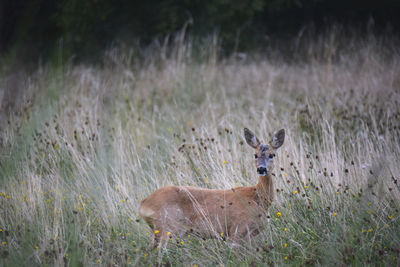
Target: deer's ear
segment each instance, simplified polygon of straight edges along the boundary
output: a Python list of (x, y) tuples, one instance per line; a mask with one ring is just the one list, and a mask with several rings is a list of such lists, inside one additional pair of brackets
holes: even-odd
[(244, 128), (244, 134), (246, 141), (251, 147), (256, 148), (260, 145), (260, 142), (253, 132), (246, 128)]
[(271, 147), (275, 149), (279, 148), (284, 142), (285, 135), (285, 131), (286, 130), (282, 129), (275, 133), (272, 140), (270, 143)]

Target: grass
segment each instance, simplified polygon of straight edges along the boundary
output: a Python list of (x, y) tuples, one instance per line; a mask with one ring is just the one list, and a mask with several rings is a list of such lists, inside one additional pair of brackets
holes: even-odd
[[(1, 130), (0, 181), (0, 265), (5, 266), (62, 265), (118, 265), (252, 266), (257, 265), (400, 265), (400, 229), (399, 225), (400, 181), (400, 55), (396, 40), (390, 36), (343, 37), (335, 30), (314, 40), (300, 38), (295, 45), (284, 48), (269, 48), (268, 52), (246, 57), (218, 59), (216, 42), (194, 52), (192, 43), (178, 39), (172, 47), (151, 47), (144, 51), (125, 48), (113, 49), (106, 53), (102, 67), (70, 64), (42, 66), (27, 77), (15, 109), (7, 115), (7, 122)], [(277, 154), (274, 172), (276, 197), (270, 209), (271, 220), (266, 223), (260, 234), (240, 248), (232, 248), (231, 243), (220, 238), (203, 240), (195, 235), (172, 241), (170, 246), (159, 250), (151, 250), (152, 233), (136, 211), (142, 198), (164, 185), (191, 185), (210, 188), (225, 188), (254, 185), (258, 179), (253, 161), (253, 150), (244, 142), (243, 127), (251, 128), (263, 141), (269, 141), (272, 132), (282, 128), (286, 129), (286, 141)]]

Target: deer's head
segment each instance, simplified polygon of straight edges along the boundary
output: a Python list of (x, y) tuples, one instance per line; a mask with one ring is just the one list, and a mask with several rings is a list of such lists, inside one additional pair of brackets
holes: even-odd
[(273, 168), (274, 164), (274, 159), (276, 150), (283, 144), (285, 136), (285, 131), (282, 129), (276, 132), (273, 137), (269, 144), (262, 144), (253, 132), (246, 128), (245, 127), (244, 132), (246, 141), (249, 145), (255, 149), (255, 160), (256, 164), (257, 172), (260, 176), (264, 176), (271, 172)]

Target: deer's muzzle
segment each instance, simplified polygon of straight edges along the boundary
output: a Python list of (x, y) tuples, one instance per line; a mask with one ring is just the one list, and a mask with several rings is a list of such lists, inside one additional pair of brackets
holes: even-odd
[(267, 174), (267, 169), (264, 167), (258, 167), (257, 169), (258, 175), (259, 173), (262, 177), (263, 176)]

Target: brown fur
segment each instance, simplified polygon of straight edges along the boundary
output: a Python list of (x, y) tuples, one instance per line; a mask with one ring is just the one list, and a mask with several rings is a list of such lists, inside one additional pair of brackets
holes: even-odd
[[(264, 176), (260, 176), (258, 185), (249, 187), (241, 187), (225, 190), (204, 189), (200, 188), (185, 186), (168, 186), (158, 189), (140, 203), (139, 213), (154, 231), (159, 230), (154, 236), (154, 246), (156, 246), (174, 235), (181, 236), (189, 232), (196, 232), (203, 236), (212, 237), (218, 236), (229, 237), (236, 241), (240, 241), (240, 238), (257, 234), (259, 231), (259, 224), (266, 220), (266, 214), (274, 196), (274, 191), (272, 177), (268, 174)], [(260, 154), (259, 145), (255, 146), (256, 154)], [(272, 154), (275, 151), (271, 150), (266, 155)]]

